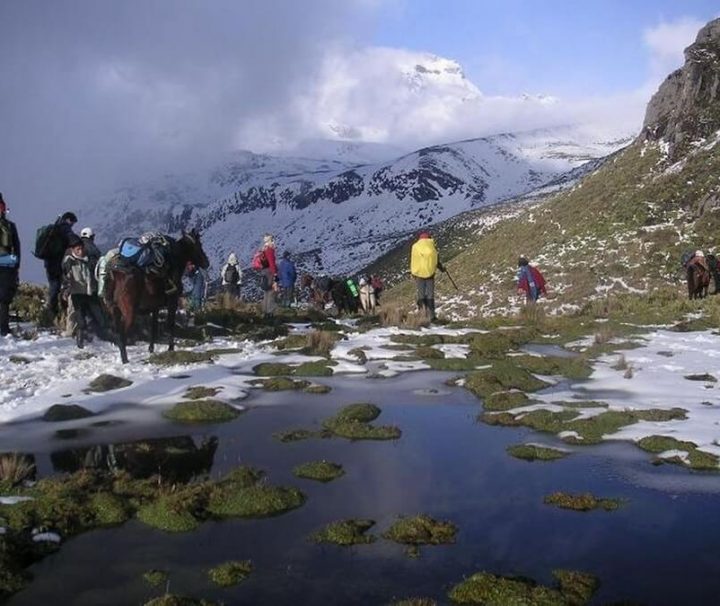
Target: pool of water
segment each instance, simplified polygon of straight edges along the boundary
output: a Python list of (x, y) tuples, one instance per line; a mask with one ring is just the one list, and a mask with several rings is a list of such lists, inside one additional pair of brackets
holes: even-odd
[[(124, 447), (109, 445), (136, 439), (173, 438), (191, 452), (188, 473), (219, 475), (242, 463), (264, 469), (273, 483), (297, 486), (309, 497), (304, 507), (274, 519), (209, 522), (191, 534), (166, 534), (133, 521), (116, 528), (90, 532), (65, 541), (60, 551), (33, 566), (34, 582), (6, 602), (14, 606), (52, 603), (101, 606), (139, 604), (160, 593), (146, 585), (140, 575), (153, 567), (170, 571), (170, 591), (235, 604), (385, 604), (400, 597), (425, 596), (446, 603), (449, 588), (476, 571), (525, 576), (551, 584), (551, 571), (560, 567), (582, 570), (599, 576), (602, 585), (591, 603), (604, 604), (625, 600), (646, 604), (716, 604), (720, 588), (720, 525), (713, 517), (720, 503), (720, 475), (700, 474), (669, 466), (652, 467), (646, 454), (630, 445), (618, 443), (575, 449), (571, 457), (552, 463), (527, 463), (506, 454), (506, 446), (524, 441), (553, 443), (553, 439), (528, 430), (486, 426), (475, 420), (481, 408), (476, 398), (461, 388), (445, 388), (446, 373), (416, 372), (389, 379), (333, 378), (322, 381), (334, 387), (330, 395), (252, 392), (248, 412), (229, 424), (189, 428), (164, 421), (157, 411), (122, 405), (90, 421), (111, 420), (118, 423), (97, 427), (85, 420), (60, 425), (88, 430), (69, 440), (56, 438), (54, 425), (37, 422), (2, 429), (3, 449), (34, 452), (41, 475), (83, 464), (108, 466), (108, 460), (122, 463)], [(346, 518), (372, 518), (378, 535), (399, 515), (419, 513), (453, 521), (460, 528), (455, 545), (422, 548), (420, 559), (408, 559), (402, 547), (384, 540), (352, 548), (314, 545), (307, 537), (329, 522)], [(335, 439), (282, 444), (271, 437), (273, 432), (294, 427), (314, 428), (340, 406), (359, 401), (374, 402), (384, 410), (377, 423), (397, 424), (404, 433), (396, 442), (351, 442)], [(544, 495), (560, 490), (626, 499), (619, 511), (579, 513), (543, 505)], [(219, 589), (207, 579), (207, 569), (230, 559), (252, 559), (256, 569), (247, 581), (233, 588)], [(295, 478), (290, 471), (296, 464), (322, 458), (343, 464), (347, 475), (327, 485)], [(135, 460), (136, 470), (148, 470)]]

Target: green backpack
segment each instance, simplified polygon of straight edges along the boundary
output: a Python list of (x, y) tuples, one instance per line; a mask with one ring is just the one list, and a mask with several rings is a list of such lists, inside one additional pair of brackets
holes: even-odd
[(57, 223), (52, 223), (39, 228), (36, 233), (35, 248), (33, 252), (34, 256), (40, 259), (44, 260), (61, 258), (65, 252), (65, 242)]

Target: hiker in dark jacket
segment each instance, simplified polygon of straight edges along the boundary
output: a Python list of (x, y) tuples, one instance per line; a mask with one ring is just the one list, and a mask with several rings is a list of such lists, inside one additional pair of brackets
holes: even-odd
[(187, 298), (187, 309), (192, 313), (202, 310), (206, 296), (207, 286), (207, 281), (203, 270), (194, 265), (192, 262), (189, 262), (183, 277), (183, 285), (184, 293)]
[(285, 251), (278, 267), (278, 281), (280, 289), (280, 304), (284, 307), (289, 308), (294, 299), (294, 289), (297, 276), (296, 266), (291, 259), (289, 251)]
[[(49, 289), (48, 298), (48, 308), (54, 317), (59, 314), (59, 297), (61, 289), (63, 277), (63, 268), (62, 268), (64, 253), (62, 255), (45, 259), (44, 262)], [(58, 230), (57, 237), (62, 240), (62, 249), (65, 250), (81, 239), (73, 232), (73, 227), (77, 222), (77, 218), (75, 214), (71, 212), (66, 212), (55, 222)]]
[(10, 335), (9, 316), (9, 308), (17, 292), (19, 280), (19, 271), (21, 254), (19, 237), (15, 224), (7, 219), (6, 215), (7, 209), (5, 202), (0, 192), (0, 336)]
[(97, 283), (91, 268), (91, 263), (85, 251), (83, 242), (78, 238), (72, 244), (61, 264), (64, 280), (64, 287), (72, 302), (76, 324), (75, 336), (78, 348), (83, 348), (88, 336), (88, 319), (92, 322), (98, 335), (104, 338), (104, 321), (96, 295), (97, 291)]

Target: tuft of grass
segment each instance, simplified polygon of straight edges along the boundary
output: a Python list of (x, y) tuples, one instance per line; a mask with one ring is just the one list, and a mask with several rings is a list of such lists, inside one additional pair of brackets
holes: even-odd
[(629, 367), (627, 362), (625, 356), (621, 354), (618, 358), (615, 364), (612, 365), (611, 368), (618, 371), (626, 371)]
[(236, 419), (241, 413), (241, 411), (224, 402), (213, 400), (193, 400), (176, 404), (170, 409), (163, 412), (163, 416), (170, 420), (183, 423), (213, 423), (226, 422)]
[(560, 508), (578, 511), (589, 511), (597, 509), (602, 509), (606, 511), (612, 511), (618, 509), (620, 505), (620, 499), (599, 498), (589, 493), (577, 494), (573, 494), (562, 492), (556, 492), (544, 497), (544, 503)]
[(35, 476), (36, 470), (35, 464), (30, 456), (17, 453), (0, 454), (0, 486), (5, 485), (11, 487), (16, 486), (27, 480), (31, 479)]
[(246, 486), (232, 482), (228, 482), (215, 487), (210, 496), (207, 509), (211, 514), (221, 517), (240, 517), (253, 518), (272, 517), (302, 506), (306, 500), (304, 494), (296, 489), (260, 484)]
[(243, 581), (252, 573), (254, 566), (250, 560), (244, 560), (242, 561), (231, 561), (223, 563), (209, 570), (208, 575), (212, 582), (222, 587), (230, 587), (238, 584)]
[(154, 587), (161, 587), (166, 585), (169, 578), (168, 572), (161, 570), (156, 569), (152, 569), (147, 571), (142, 575), (143, 579), (150, 585)]
[(173, 533), (190, 532), (195, 530), (200, 526), (200, 521), (195, 515), (200, 509), (201, 496), (197, 490), (189, 489), (162, 495), (156, 499), (140, 507), (137, 512), (137, 518), (145, 524), (162, 531)]
[(320, 355), (325, 357), (329, 357), (331, 351), (335, 345), (342, 337), (337, 331), (319, 330), (313, 330), (307, 334), (306, 339), (305, 352), (314, 355)]
[(313, 461), (296, 466), (293, 470), (293, 474), (297, 477), (305, 479), (313, 480), (325, 483), (332, 481), (346, 474), (342, 465), (323, 460), (319, 461)]
[(364, 519), (349, 519), (331, 523), (315, 533), (310, 537), (313, 542), (321, 544), (328, 543), (343, 546), (350, 546), (364, 544), (370, 544), (376, 541), (376, 536), (366, 533), (375, 525), (375, 521)]
[(569, 453), (565, 451), (553, 448), (530, 444), (520, 444), (507, 447), (507, 451), (511, 456), (528, 461), (534, 461), (538, 460), (545, 461), (550, 461), (560, 459), (566, 457)]

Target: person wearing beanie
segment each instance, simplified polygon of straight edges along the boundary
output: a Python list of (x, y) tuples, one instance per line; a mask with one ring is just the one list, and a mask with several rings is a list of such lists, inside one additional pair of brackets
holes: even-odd
[(231, 252), (228, 257), (226, 264), (222, 268), (220, 273), (222, 282), (222, 290), (234, 299), (240, 299), (240, 289), (242, 281), (242, 271), (239, 265), (237, 257), (235, 253)]
[(289, 252), (285, 251), (278, 267), (278, 281), (280, 289), (280, 305), (289, 309), (294, 299), (294, 293), (295, 283), (297, 279), (297, 272), (296, 267), (290, 256)]
[(83, 241), (73, 232), (73, 227), (77, 222), (77, 216), (71, 212), (65, 212), (56, 220), (52, 234), (52, 238), (57, 240), (57, 249), (47, 256), (43, 257), (48, 283), (48, 309), (55, 318), (59, 313), (59, 298), (63, 277), (62, 261), (65, 256), (65, 252), (70, 246)]
[(9, 308), (17, 292), (19, 281), (19, 271), (21, 255), (19, 236), (15, 224), (7, 219), (7, 206), (0, 192), (0, 336), (6, 336), (10, 334), (9, 317)]
[(524, 256), (520, 256), (518, 260), (517, 287), (518, 294), (525, 295), (527, 304), (532, 304), (536, 302), (541, 294), (547, 296), (545, 279), (539, 270), (535, 267), (530, 265), (528, 259)]
[(436, 271), (445, 272), (445, 268), (440, 261), (436, 245), (429, 232), (423, 231), (418, 235), (418, 239), (413, 245), (411, 251), (410, 268), (411, 274), (415, 280), (417, 294), (416, 301), (418, 310), (428, 315), (431, 321), (435, 320), (434, 280)]

